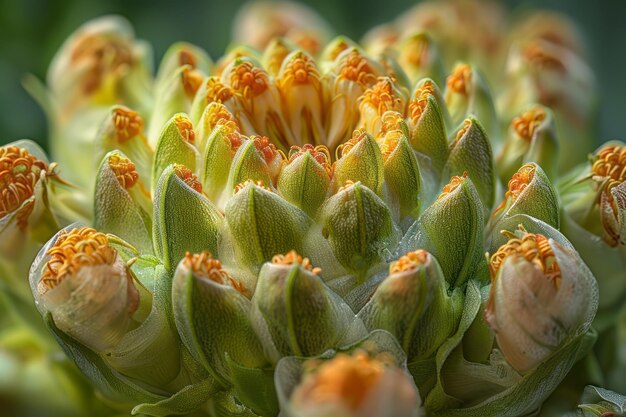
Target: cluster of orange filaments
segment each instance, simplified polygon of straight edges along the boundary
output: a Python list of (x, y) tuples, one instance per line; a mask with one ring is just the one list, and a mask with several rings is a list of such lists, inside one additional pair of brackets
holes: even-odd
[(276, 146), (272, 143), (268, 137), (264, 136), (254, 136), (250, 138), (253, 140), (256, 149), (259, 154), (263, 157), (265, 161), (269, 163), (271, 161), (275, 158), (277, 154), (277, 150)]
[(357, 83), (364, 88), (365, 88), (375, 83), (377, 77), (374, 71), (371, 67), (366, 58), (363, 56), (355, 49), (348, 54), (342, 61), (339, 73), (339, 78), (349, 80)]
[(508, 201), (512, 203), (517, 200), (523, 191), (533, 179), (536, 171), (536, 166), (532, 164), (526, 164), (517, 171), (508, 182), (508, 188), (503, 200), (499, 206), (494, 211), (494, 215), (499, 211), (505, 207)]
[(48, 168), (46, 164), (32, 155), (25, 149), (15, 146), (0, 147), (0, 218), (16, 210), (29, 198), (33, 195), (34, 189), (42, 171), (47, 172)]
[(352, 411), (358, 410), (368, 397), (370, 390), (380, 382), (387, 365), (387, 360), (382, 360), (377, 357), (373, 357), (366, 352), (360, 349), (350, 354), (340, 353), (328, 361), (310, 360), (305, 363), (306, 372), (303, 381), (294, 393), (293, 402), (299, 404), (310, 402), (314, 404), (333, 403), (339, 402), (344, 404)]
[(245, 188), (250, 185), (252, 185), (270, 192), (274, 192), (269, 187), (265, 186), (264, 182), (260, 180), (254, 181), (256, 180), (249, 179), (236, 185), (234, 189), (234, 193), (236, 194)]
[(143, 120), (139, 114), (129, 109), (123, 108), (115, 108), (113, 116), (113, 122), (115, 130), (115, 134), (117, 139), (121, 144), (132, 138), (140, 134), (143, 130), (144, 125)]
[(321, 76), (315, 64), (315, 61), (306, 54), (302, 52), (299, 52), (288, 62), (285, 65), (279, 81), (279, 87), (285, 86), (293, 84), (297, 85), (312, 84), (318, 87), (320, 86)]
[(489, 268), (492, 279), (496, 277), (498, 271), (504, 262), (506, 258), (512, 255), (517, 255), (522, 257), (533, 264), (542, 271), (546, 278), (550, 280), (558, 287), (561, 279), (561, 272), (552, 248), (547, 237), (540, 234), (534, 234), (525, 232), (522, 238), (515, 237), (512, 233), (504, 231), (505, 236), (509, 237), (509, 241), (503, 245), (490, 257)]
[(219, 77), (214, 76), (208, 78), (206, 82), (205, 89), (205, 103), (208, 104), (215, 102), (218, 103), (223, 103), (229, 100), (233, 97), (234, 93), (233, 89), (229, 87), (222, 83)]
[(329, 149), (324, 145), (313, 146), (312, 144), (305, 144), (302, 148), (295, 145), (291, 146), (288, 156), (288, 163), (290, 163), (300, 156), (305, 153), (309, 153), (319, 164), (323, 166), (330, 178), (332, 174), (333, 170), (331, 162), (331, 157)]
[(353, 180), (347, 179), (344, 184), (338, 189), (338, 193), (343, 191), (349, 188), (355, 184)]
[(272, 259), (272, 264), (283, 265), (289, 265), (298, 264), (315, 275), (319, 275), (321, 272), (321, 268), (312, 266), (309, 258), (304, 258), (300, 255), (294, 250), (292, 250), (287, 253), (283, 255), (281, 254), (275, 255)]
[(190, 120), (186, 117), (181, 115), (175, 118), (175, 123), (180, 134), (183, 139), (187, 142), (193, 144), (195, 140), (195, 135), (193, 126)]
[(130, 160), (119, 155), (113, 155), (109, 157), (109, 166), (115, 175), (118, 181), (123, 188), (128, 189), (135, 185), (139, 177), (134, 164)]
[(428, 96), (434, 96), (435, 92), (435, 88), (433, 82), (428, 81), (423, 83), (423, 84), (419, 89), (415, 91), (413, 98), (409, 103), (409, 112), (412, 123), (417, 123), (426, 108), (428, 101)]
[(606, 189), (609, 189), (626, 181), (626, 146), (610, 145), (602, 148), (597, 154), (592, 166), (592, 174), (597, 180), (605, 185)]
[(230, 84), (234, 90), (247, 99), (256, 97), (265, 92), (268, 88), (270, 81), (267, 73), (263, 69), (255, 67), (251, 61), (243, 61), (234, 67), (230, 75)]
[(416, 269), (417, 267), (426, 263), (429, 255), (427, 251), (420, 249), (407, 253), (406, 254), (390, 264), (389, 271), (390, 274), (394, 274)]
[(367, 133), (365, 129), (355, 129), (352, 136), (348, 141), (341, 144), (337, 147), (336, 153), (337, 159), (338, 159), (349, 153), (351, 149), (355, 146), (362, 140), (366, 137)]
[(223, 137), (228, 143), (232, 151), (236, 151), (241, 145), (243, 140), (237, 120), (227, 108), (222, 103), (214, 103), (208, 107), (206, 118), (204, 120), (207, 130), (212, 132), (215, 128), (219, 126)]
[(531, 141), (537, 129), (545, 119), (547, 115), (545, 111), (539, 107), (535, 107), (514, 118), (512, 122), (512, 126), (516, 133), (522, 138), (527, 141)]
[(467, 172), (464, 172), (462, 176), (453, 176), (448, 184), (443, 187), (442, 193), (438, 196), (437, 201), (445, 197), (450, 194), (455, 190), (466, 180), (468, 176)]
[(188, 66), (181, 72), (181, 79), (185, 93), (192, 99), (202, 84), (204, 76), (196, 70), (197, 62), (196, 57), (189, 51), (185, 50), (181, 50), (178, 55), (179, 66)]
[(451, 90), (458, 94), (468, 95), (471, 84), (472, 72), (471, 67), (467, 64), (458, 64), (454, 69), (452, 74), (446, 79), (447, 87)]
[(202, 185), (195, 174), (191, 170), (186, 167), (179, 164), (174, 167), (175, 174), (188, 186), (197, 192), (202, 194)]
[(218, 260), (213, 258), (210, 252), (206, 251), (202, 251), (201, 253), (197, 254), (186, 252), (183, 262), (184, 266), (190, 270), (196, 277), (206, 279), (222, 285), (231, 285), (235, 290), (244, 295), (248, 293), (244, 285), (230, 276), (223, 268), (221, 262)]
[(61, 231), (55, 243), (45, 254), (50, 257), (45, 266), (38, 286), (39, 292), (43, 294), (59, 285), (66, 278), (74, 274), (81, 268), (85, 266), (111, 265), (115, 262), (117, 254), (116, 250), (110, 247), (107, 235), (88, 227), (68, 231)]
[(394, 88), (392, 81), (388, 78), (383, 77), (379, 79), (379, 81), (371, 87), (366, 90), (360, 98), (361, 102), (361, 105), (368, 105), (377, 109), (377, 114), (382, 115), (386, 112), (393, 110), (403, 112), (402, 99), (395, 95)]
[(470, 128), (473, 122), (469, 119), (465, 119), (462, 127), (457, 134), (455, 138), (455, 143), (459, 141), (467, 132)]
[(381, 153), (385, 162), (389, 157), (394, 151), (397, 147), (400, 140), (404, 133), (400, 130), (392, 130), (394, 131), (387, 132), (384, 137), (380, 145)]
[(100, 35), (89, 34), (83, 36), (76, 40), (71, 52), (70, 59), (73, 65), (89, 68), (86, 72), (87, 76), (82, 83), (82, 88), (85, 94), (91, 94), (100, 87), (107, 71), (115, 72), (126, 66), (132, 65), (134, 60), (132, 51), (127, 43), (122, 40), (114, 39)]

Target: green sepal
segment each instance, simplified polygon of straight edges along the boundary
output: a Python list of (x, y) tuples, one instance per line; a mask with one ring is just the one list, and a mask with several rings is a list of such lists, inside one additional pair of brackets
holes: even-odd
[(264, 262), (271, 260), (274, 255), (286, 253), (293, 249), (302, 254), (304, 235), (312, 224), (312, 220), (301, 210), (272, 192), (253, 184), (249, 184), (234, 195), (229, 201), (225, 210), (225, 217), (238, 259), (243, 265), (257, 272)]
[(396, 147), (386, 159), (384, 163), (384, 176), (387, 187), (393, 196), (394, 200), (398, 202), (401, 220), (407, 217), (415, 218), (419, 215), (421, 190), (421, 176), (416, 156), (405, 136), (402, 136), (399, 141)]
[(256, 148), (253, 140), (246, 140), (239, 148), (233, 158), (228, 178), (228, 186), (226, 192), (232, 192), (237, 185), (249, 180), (262, 182), (266, 186), (270, 186), (272, 183), (269, 172), (269, 169), (266, 163), (258, 152)]
[(176, 174), (174, 166), (169, 166), (165, 170), (158, 182), (154, 198), (153, 225), (153, 239), (155, 252), (160, 258), (167, 269), (172, 271), (188, 250), (195, 253), (207, 250), (217, 257), (220, 238), (220, 231), (223, 220), (223, 216), (215, 206), (204, 196), (191, 188)]
[(183, 165), (192, 171), (196, 171), (196, 165), (199, 158), (198, 152), (195, 148), (187, 139), (182, 136), (177, 122), (189, 122), (187, 115), (183, 113), (177, 113), (168, 120), (164, 125), (159, 136), (158, 142), (156, 146), (152, 168), (152, 195), (156, 195), (156, 188), (164, 170), (172, 164), (179, 164)]
[(578, 410), (578, 414), (582, 417), (592, 417), (613, 416), (617, 417), (626, 415), (626, 396), (599, 387), (591, 386), (587, 386), (584, 390)]
[(390, 250), (395, 244), (397, 229), (392, 220), (390, 212), (385, 203), (371, 190), (361, 183), (357, 182), (340, 191), (325, 202), (321, 209), (320, 223), (323, 227), (322, 233), (327, 239), (338, 261), (347, 269), (363, 279), (370, 268), (382, 260), (381, 254), (384, 249)]
[(233, 386), (233, 390), (237, 399), (257, 414), (270, 417), (277, 416), (279, 412), (277, 395), (274, 383), (274, 370), (266, 368), (252, 368), (244, 366), (236, 362), (227, 353), (226, 361), (229, 366), (231, 379)]
[(493, 206), (495, 193), (495, 176), (494, 171), (491, 145), (485, 130), (480, 122), (473, 117), (470, 117), (464, 122), (470, 124), (461, 127), (464, 131), (461, 137), (456, 138), (450, 146), (450, 153), (447, 162), (443, 171), (443, 177), (448, 178), (454, 175), (460, 175), (466, 172), (471, 179), (481, 199), (484, 208), (488, 210)]
[(423, 79), (417, 85), (415, 91), (420, 91), (426, 83), (432, 85), (433, 90), (433, 94), (428, 94), (426, 99), (427, 103), (418, 120), (410, 121), (411, 134), (410, 139), (411, 146), (418, 152), (429, 157), (433, 167), (438, 174), (441, 174), (449, 154), (447, 133), (446, 132), (446, 119), (447, 115), (445, 106), (439, 90), (434, 81), (430, 79)]
[(163, 417), (173, 415), (186, 415), (200, 408), (217, 392), (220, 387), (214, 380), (210, 378), (185, 387), (171, 396), (155, 402), (148, 402), (140, 404), (134, 407), (131, 412), (132, 415), (146, 415), (158, 417)]
[(203, 186), (203, 190), (210, 200), (217, 203), (226, 186), (233, 159), (233, 152), (229, 142), (224, 136), (224, 128), (218, 125), (211, 133), (208, 138), (204, 150), (203, 164), (201, 174), (201, 182)]
[(228, 386), (230, 380), (228, 358), (249, 367), (257, 368), (267, 364), (263, 352), (263, 348), (255, 334), (248, 317), (251, 302), (227, 283), (219, 284), (207, 278), (194, 276), (193, 271), (181, 262), (175, 272), (172, 288), (173, 317), (182, 341), (196, 359), (200, 363), (224, 386)]
[[(406, 251), (422, 248), (427, 250), (436, 257), (444, 273), (446, 279), (451, 287), (458, 287), (472, 277), (481, 277), (486, 268), (482, 247), (484, 226), (483, 221), (483, 207), (475, 187), (469, 178), (464, 178), (458, 187), (446, 195), (442, 196), (423, 212), (421, 216), (406, 233), (400, 246)], [(446, 225), (446, 233), (441, 233), (441, 225)]]
[(288, 163), (282, 169), (278, 177), (277, 188), (281, 195), (288, 201), (301, 209), (312, 218), (314, 218), (318, 210), (326, 198), (329, 188), (330, 182), (330, 178), (324, 166), (314, 159), (309, 152), (305, 152)]
[(134, 197), (142, 198), (141, 193), (148, 193), (140, 179), (133, 186), (133, 193), (121, 185), (109, 164), (109, 159), (113, 156), (127, 158), (121, 151), (112, 151), (105, 155), (100, 165), (96, 179), (96, 184), (94, 200), (94, 227), (99, 231), (113, 234), (130, 243), (142, 253), (152, 253), (153, 248), (151, 235), (152, 223), (150, 216), (144, 208), (150, 201), (148, 194), (143, 196), (147, 204), (139, 204)]
[(265, 416), (259, 416), (239, 401), (231, 391), (221, 391), (211, 396), (211, 398), (205, 408), (210, 416), (219, 417), (267, 417)]
[(383, 182), (383, 160), (381, 150), (374, 138), (370, 134), (365, 133), (363, 138), (356, 144), (349, 151), (336, 161), (333, 174), (333, 182), (335, 190), (343, 186), (349, 180), (355, 182), (360, 181), (365, 186), (379, 195), (381, 195)]

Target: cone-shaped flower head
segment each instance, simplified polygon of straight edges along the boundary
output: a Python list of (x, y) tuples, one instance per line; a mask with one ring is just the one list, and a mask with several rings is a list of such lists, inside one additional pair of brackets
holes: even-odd
[(522, 229), (514, 234), (509, 234), (510, 240), (491, 256), (489, 266), (492, 279), (492, 285), (488, 303), (485, 312), (485, 319), (495, 333), (498, 346), (511, 366), (519, 372), (526, 372), (534, 368), (544, 361), (564, 343), (588, 328), (597, 307), (597, 287), (594, 278), (572, 247), (565, 246), (543, 235), (530, 233)]
[(620, 146), (616, 145), (603, 147), (597, 154), (592, 166), (592, 170), (593, 178), (597, 184), (600, 192), (600, 213), (604, 239), (611, 246), (626, 246), (626, 146)]

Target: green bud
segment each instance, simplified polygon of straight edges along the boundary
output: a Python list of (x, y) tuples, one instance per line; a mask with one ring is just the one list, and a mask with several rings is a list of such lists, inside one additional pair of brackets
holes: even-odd
[(94, 199), (95, 228), (103, 232), (115, 234), (130, 243), (142, 253), (151, 253), (153, 249), (151, 237), (152, 223), (151, 218), (152, 204), (148, 190), (137, 172), (135, 166), (121, 151), (111, 151), (104, 157), (100, 166), (96, 180), (96, 191)]
[(578, 412), (577, 416), (584, 417), (608, 417), (624, 415), (626, 411), (626, 396), (601, 388), (589, 385), (584, 390), (582, 397), (578, 406)]
[(333, 179), (333, 189), (336, 190), (343, 186), (347, 181), (360, 181), (365, 186), (379, 195), (382, 193), (383, 178), (384, 172), (382, 153), (379, 146), (372, 136), (363, 130), (355, 130), (351, 140), (343, 144), (338, 148), (340, 157), (336, 162), (334, 166)]
[(199, 158), (198, 152), (193, 145), (195, 138), (195, 134), (190, 120), (184, 113), (180, 113), (173, 116), (163, 127), (160, 134), (154, 157), (152, 168), (152, 194), (155, 195), (157, 184), (164, 170), (171, 164), (181, 164), (189, 168), (190, 170), (195, 171), (197, 162)]
[(258, 270), (264, 262), (270, 261), (276, 253), (284, 253), (293, 249), (302, 253), (303, 240), (306, 232), (311, 225), (311, 220), (304, 212), (261, 185), (249, 181), (238, 186), (233, 197), (229, 200), (225, 210), (226, 220), (238, 259), (245, 266), (253, 270)]
[(416, 151), (429, 157), (432, 165), (437, 173), (441, 174), (449, 153), (446, 129), (447, 110), (440, 92), (436, 84), (431, 79), (424, 79), (417, 84), (411, 100), (408, 105), (408, 124), (410, 131), (410, 141), (411, 145)]
[(155, 95), (155, 101), (150, 120), (148, 135), (152, 146), (156, 147), (162, 127), (176, 113), (189, 113), (195, 96), (203, 83), (212, 65), (210, 58), (198, 47), (185, 43), (176, 43), (171, 46), (165, 54), (160, 64), (154, 87)]
[(176, 326), (185, 345), (198, 361), (217, 378), (224, 382), (230, 380), (228, 359), (242, 366), (258, 369), (266, 364), (262, 347), (253, 330), (248, 317), (250, 307), (249, 290), (239, 281), (231, 277), (218, 260), (212, 258), (208, 251), (197, 254), (187, 254), (179, 264), (175, 272), (172, 290), (173, 309)]
[(328, 240), (337, 259), (345, 268), (363, 278), (368, 270), (382, 260), (381, 251), (395, 243), (397, 231), (388, 208), (382, 200), (361, 182), (347, 184), (325, 202), (321, 209), (321, 217), (322, 233)]
[(331, 169), (329, 153), (326, 147), (315, 147), (306, 144), (302, 149), (292, 149), (290, 153), (288, 162), (284, 166), (278, 179), (277, 188), (281, 195), (288, 201), (306, 212), (313, 219), (319, 208), (325, 200), (330, 186), (330, 173)]
[[(204, 154), (201, 180), (203, 186), (204, 192), (212, 201), (217, 203), (225, 189), (228, 182), (228, 178), (236, 151), (244, 143), (250, 146), (240, 134), (233, 124), (217, 124), (207, 139)], [(241, 154), (239, 162), (241, 165)], [(262, 176), (261, 179), (267, 179)], [(250, 148), (249, 152), (253, 152)]]
[(424, 78), (430, 78), (437, 84), (441, 85), (444, 80), (444, 69), (438, 48), (432, 38), (425, 32), (419, 32), (405, 38), (398, 47), (398, 61), (401, 66), (409, 77), (413, 84)]
[[(264, 143), (264, 138), (258, 136), (242, 143), (233, 158), (228, 179), (228, 197), (233, 192), (237, 185), (249, 180), (262, 183), (264, 185), (270, 186), (274, 183), (267, 160), (274, 161), (278, 154), (275, 147), (268, 143)], [(262, 149), (265, 144), (268, 149), (267, 158)]]
[(223, 216), (215, 206), (201, 193), (202, 187), (197, 178), (190, 170), (181, 165), (172, 165), (166, 168), (158, 182), (154, 199), (153, 224), (153, 240), (156, 254), (161, 258), (167, 270), (173, 270), (187, 251), (194, 252), (200, 252), (204, 250), (217, 254), (220, 240), (220, 230), (223, 220)]
[(358, 98), (360, 118), (357, 124), (357, 127), (364, 130), (375, 137), (379, 136), (384, 126), (384, 115), (388, 112), (403, 113), (405, 109), (408, 96), (408, 92), (403, 88), (399, 88), (393, 80), (389, 77), (380, 77), (376, 83), (370, 87)]
[(253, 308), (253, 323), (260, 338), (270, 347), (270, 357), (275, 361), (284, 356), (312, 356), (321, 354), (327, 350), (353, 342), (366, 335), (364, 326), (344, 301), (327, 287), (319, 276), (320, 270), (311, 266), (308, 258), (303, 258), (293, 250), (284, 255), (278, 255), (273, 258), (271, 263), (265, 263), (261, 269), (252, 302)]
[(488, 210), (493, 206), (495, 193), (495, 178), (491, 146), (487, 135), (481, 123), (472, 116), (464, 121), (463, 125), (455, 134), (455, 138), (450, 147), (450, 153), (444, 171), (444, 178), (461, 173), (466, 172), (471, 179), (477, 190), (485, 209)]
[(406, 254), (390, 265), (389, 274), (380, 284), (369, 301), (358, 314), (369, 330), (382, 329), (389, 331), (400, 343), (410, 362), (431, 358), (440, 346), (456, 329), (461, 312), (459, 300), (461, 293), (457, 291), (450, 297), (447, 291), (447, 284), (437, 261), (426, 251), (418, 250)]
[(454, 126), (458, 125), (465, 119), (472, 116), (480, 120), (487, 134), (495, 143), (499, 143), (498, 126), (496, 116), (496, 112), (489, 88), (479, 71), (475, 68), (467, 64), (460, 63), (455, 66), (452, 74), (447, 78), (446, 83), (445, 100), (450, 113), (452, 122)]
[(556, 179), (559, 150), (559, 145), (556, 134), (552, 113), (548, 108), (537, 105), (513, 119), (502, 149), (497, 158), (496, 162), (502, 184), (509, 180), (520, 166), (529, 162), (534, 162), (541, 166), (550, 179)]
[[(484, 212), (478, 193), (471, 180), (467, 176), (460, 177), (456, 176), (443, 188), (443, 192), (433, 204), (425, 210), (420, 218), (416, 223), (406, 234), (416, 240), (411, 246), (417, 248), (425, 248), (438, 260), (448, 284), (452, 287), (459, 287), (470, 278), (479, 273), (483, 267), (482, 241)], [(446, 233), (442, 235), (441, 230), (442, 224), (446, 224)]]

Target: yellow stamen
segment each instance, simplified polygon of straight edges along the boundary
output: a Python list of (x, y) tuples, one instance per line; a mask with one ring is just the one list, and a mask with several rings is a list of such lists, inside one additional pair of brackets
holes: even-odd
[(194, 175), (192, 171), (186, 167), (182, 165), (175, 165), (174, 170), (176, 175), (187, 185), (198, 193), (202, 193), (202, 185), (198, 179), (196, 175)]
[(508, 182), (508, 189), (501, 203), (494, 211), (494, 215), (505, 207), (508, 201), (512, 203), (515, 202), (523, 191), (533, 179), (535, 174), (536, 168), (533, 164), (526, 164), (517, 171)]
[(467, 64), (458, 64), (454, 69), (452, 74), (448, 77), (446, 82), (448, 88), (456, 93), (464, 95), (468, 95), (471, 83), (472, 73), (471, 67)]
[[(33, 195), (36, 183), (39, 178), (42, 171), (48, 172), (48, 167), (45, 163), (29, 153), (26, 149), (15, 146), (0, 147), (0, 218), (1, 218), (21, 207), (23, 203)], [(26, 217), (31, 213), (27, 210), (24, 214), (23, 222), (18, 222), (21, 227), (26, 226)]]
[(425, 264), (428, 258), (429, 254), (426, 250), (419, 249), (415, 251), (409, 252), (405, 255), (401, 257), (396, 261), (391, 263), (389, 269), (389, 274), (393, 274), (407, 271), (416, 269), (419, 266)]
[(358, 83), (362, 88), (366, 88), (376, 82), (376, 75), (366, 58), (359, 53), (358, 50), (354, 49), (345, 57), (343, 59), (340, 65), (339, 78), (346, 79)]
[(535, 234), (524, 232), (523, 238), (518, 238), (509, 232), (503, 231), (503, 234), (509, 238), (508, 242), (500, 247), (490, 258), (489, 268), (492, 280), (496, 277), (498, 271), (504, 262), (506, 258), (512, 255), (522, 255), (527, 261), (531, 262), (543, 272), (547, 279), (551, 280), (557, 288), (560, 284), (561, 276), (561, 272), (554, 253), (549, 243), (549, 239), (540, 234)]
[(213, 258), (210, 252), (206, 251), (203, 251), (198, 254), (186, 253), (182, 263), (197, 277), (209, 280), (221, 285), (229, 285), (243, 295), (249, 298), (249, 293), (243, 284), (233, 278), (224, 270), (220, 261)]
[(249, 179), (236, 185), (234, 189), (234, 193), (236, 194), (243, 189), (252, 184), (259, 188), (261, 188), (267, 191), (272, 192), (273, 192), (269, 187), (265, 186), (263, 181), (259, 180), (255, 181), (251, 179)]
[(113, 122), (115, 129), (116, 138), (121, 144), (132, 138), (142, 133), (144, 124), (142, 118), (138, 113), (128, 109), (120, 108), (115, 108), (113, 116)]
[(443, 198), (451, 193), (463, 183), (468, 176), (467, 172), (464, 172), (462, 176), (453, 176), (448, 184), (444, 185), (442, 193), (438, 196), (437, 200), (439, 200)]
[(423, 83), (423, 84), (419, 89), (415, 91), (413, 98), (409, 104), (409, 112), (411, 119), (412, 123), (417, 123), (424, 111), (428, 103), (428, 96), (434, 96), (435, 92), (435, 88), (433, 83), (429, 81)]
[(338, 159), (349, 153), (351, 149), (355, 146), (362, 140), (366, 137), (367, 133), (365, 129), (357, 129), (353, 131), (351, 139), (344, 143), (338, 146), (336, 153), (338, 157), (336, 158)]
[(195, 140), (195, 135), (192, 123), (191, 123), (190, 119), (184, 116), (178, 116), (175, 120), (176, 125), (181, 136), (186, 142), (193, 144)]
[(295, 145), (293, 145), (290, 149), (288, 157), (288, 163), (290, 163), (298, 157), (303, 154), (308, 152), (315, 160), (323, 166), (329, 176), (332, 176), (332, 169), (330, 152), (328, 148), (324, 145), (314, 146), (310, 144), (305, 144), (302, 148)]
[(264, 159), (268, 163), (274, 160), (278, 152), (276, 146), (270, 142), (269, 138), (265, 136), (252, 136), (251, 138), (257, 151)]
[(378, 115), (383, 115), (385, 112), (393, 110), (398, 111), (403, 111), (401, 98), (395, 96), (394, 87), (392, 81), (388, 78), (383, 77), (379, 79), (379, 81), (371, 87), (367, 89), (359, 99), (361, 106), (368, 105), (377, 109)]
[(604, 147), (597, 153), (592, 166), (592, 173), (598, 180), (603, 182), (608, 181), (607, 187), (610, 188), (620, 184), (626, 180), (626, 147), (617, 145), (610, 145)]
[(520, 137), (530, 142), (532, 139), (536, 130), (545, 119), (546, 117), (546, 112), (542, 109), (538, 107), (535, 107), (514, 118), (512, 122), (512, 127)]
[(281, 254), (275, 255), (272, 259), (272, 264), (283, 265), (288, 265), (299, 264), (305, 269), (318, 276), (321, 272), (321, 268), (317, 267), (313, 267), (310, 262), (309, 258), (304, 258), (300, 255), (294, 250), (292, 250), (287, 253), (283, 255)]
[(107, 235), (87, 227), (68, 231), (62, 231), (55, 243), (45, 254), (51, 258), (47, 262), (39, 284), (39, 292), (43, 294), (59, 285), (66, 278), (72, 275), (84, 266), (112, 265), (116, 258), (117, 252), (109, 244)]
[(185, 92), (189, 98), (193, 98), (198, 90), (202, 84), (204, 80), (202, 73), (198, 71), (193, 69), (185, 68), (181, 73), (181, 81)]
[(310, 58), (307, 54), (300, 52), (294, 55), (290, 61), (285, 64), (281, 77), (278, 81), (280, 87), (285, 87), (292, 84), (297, 85), (311, 84), (320, 89), (321, 77), (314, 60)]
[(117, 155), (113, 155), (108, 159), (109, 166), (115, 175), (118, 181), (123, 188), (128, 189), (134, 186), (137, 181), (139, 176), (135, 169), (136, 169), (135, 165), (128, 159)]
[(205, 87), (205, 102), (207, 105), (214, 102), (223, 103), (231, 99), (234, 94), (233, 88), (227, 86), (221, 82), (220, 77), (214, 76), (209, 78)]
[(230, 83), (231, 87), (245, 98), (252, 98), (258, 96), (263, 93), (268, 89), (270, 82), (268, 74), (263, 69), (255, 67), (250, 61), (243, 61), (233, 68), (230, 75)]
[(349, 179), (345, 181), (344, 185), (339, 188), (337, 192), (339, 193), (340, 192), (345, 190), (354, 185), (354, 181)]
[(465, 119), (462, 127), (457, 134), (455, 138), (455, 143), (459, 141), (467, 132), (471, 126), (472, 124), (471, 120), (469, 119)]

